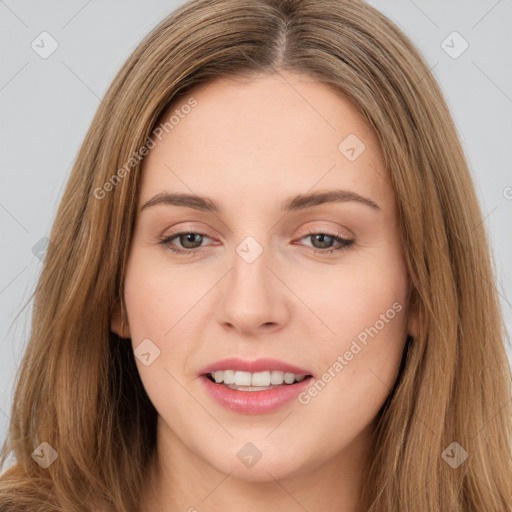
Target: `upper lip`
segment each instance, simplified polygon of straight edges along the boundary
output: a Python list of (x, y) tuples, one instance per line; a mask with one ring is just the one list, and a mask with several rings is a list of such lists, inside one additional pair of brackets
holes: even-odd
[(203, 368), (198, 372), (202, 375), (222, 370), (236, 370), (249, 372), (276, 371), (288, 372), (297, 375), (312, 375), (309, 371), (304, 369), (276, 359), (268, 358), (263, 358), (251, 361), (237, 358), (227, 358), (210, 364)]

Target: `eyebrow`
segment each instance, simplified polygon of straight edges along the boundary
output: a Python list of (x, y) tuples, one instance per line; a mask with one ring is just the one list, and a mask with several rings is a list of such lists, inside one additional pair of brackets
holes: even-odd
[[(316, 192), (305, 194), (300, 194), (285, 201), (282, 205), (281, 212), (285, 213), (307, 209), (324, 204), (339, 202), (343, 203), (350, 202), (357, 202), (365, 205), (375, 210), (381, 211), (381, 208), (375, 202), (352, 191), (338, 189), (321, 192)], [(191, 194), (161, 192), (143, 204), (141, 211), (156, 205), (169, 205), (185, 207), (221, 215), (222, 211), (220, 205), (210, 198)]]

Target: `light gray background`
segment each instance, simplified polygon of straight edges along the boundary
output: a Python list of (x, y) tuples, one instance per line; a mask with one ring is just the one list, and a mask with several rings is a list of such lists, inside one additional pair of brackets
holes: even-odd
[[(0, 0), (0, 36), (3, 64), (0, 71), (1, 138), (0, 163), (0, 224), (1, 228), (0, 309), (0, 441), (4, 440), (8, 424), (14, 377), (29, 335), (31, 304), (14, 320), (34, 288), (42, 263), (32, 248), (49, 233), (63, 189), (80, 145), (100, 101), (119, 68), (145, 34), (182, 2), (161, 0), (55, 1)], [(470, 164), (485, 216), (485, 225), (491, 237), (503, 310), (509, 331), (512, 325), (511, 221), (512, 217), (512, 62), (512, 0), (370, 0), (372, 4), (397, 23), (424, 54), (448, 101)], [(58, 42), (58, 49), (46, 59), (41, 58), (30, 45), (44, 30)], [(451, 46), (450, 53), (459, 52), (463, 43), (457, 36), (445, 39), (456, 30), (470, 46), (456, 60), (443, 49), (442, 44)]]

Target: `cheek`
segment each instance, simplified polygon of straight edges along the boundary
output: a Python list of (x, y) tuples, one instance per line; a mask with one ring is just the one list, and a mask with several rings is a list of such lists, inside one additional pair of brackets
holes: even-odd
[(326, 346), (341, 349), (352, 340), (358, 337), (363, 341), (368, 330), (375, 332), (374, 326), (379, 332), (379, 338), (394, 339), (403, 337), (406, 321), (405, 314), (409, 286), (406, 268), (399, 254), (390, 253), (387, 257), (346, 260), (346, 264), (326, 269), (323, 274), (318, 272), (296, 282), (297, 295), (307, 298), (307, 303), (324, 325), (321, 338)]
[(147, 345), (151, 351), (158, 355), (150, 365), (141, 364), (141, 359), (136, 359), (139, 372), (149, 397), (157, 404), (161, 396), (167, 396), (172, 388), (177, 396), (181, 396), (180, 387), (172, 377), (176, 377), (181, 382), (195, 379), (196, 366), (194, 355), (201, 351), (201, 338), (205, 328), (204, 323), (212, 316), (208, 306), (209, 293), (219, 279), (216, 274), (202, 270), (186, 271), (178, 265), (172, 264), (153, 248), (135, 247), (128, 262), (125, 280), (125, 301), (133, 348), (136, 356)]
[(336, 337), (342, 345), (348, 340), (357, 339), (364, 343), (368, 336), (375, 338), (392, 340), (402, 336), (405, 326), (405, 303), (407, 296), (407, 287), (405, 281), (399, 276), (375, 276), (371, 279), (367, 276), (360, 278), (347, 279), (342, 293), (338, 293), (338, 304), (330, 306), (332, 315), (335, 320)]
[(313, 286), (313, 282), (303, 282), (303, 295), (308, 290), (308, 305), (319, 314), (321, 322), (330, 328), (321, 330), (325, 333), (317, 341), (312, 359), (317, 361), (317, 374), (322, 381), (304, 397), (304, 402), (315, 401), (318, 407), (330, 403), (334, 404), (339, 414), (343, 415), (343, 411), (351, 410), (369, 418), (379, 409), (392, 387), (398, 371), (407, 334), (407, 319), (408, 281), (406, 267), (399, 254), (390, 253), (388, 258), (374, 259), (366, 264), (362, 262), (335, 270), (330, 279), (325, 275), (324, 286)]
[(202, 281), (189, 276), (186, 279), (180, 269), (165, 263), (165, 259), (155, 259), (153, 251), (136, 248), (133, 252), (128, 263), (125, 281), (125, 299), (132, 340), (134, 344), (147, 337), (162, 341), (171, 337), (174, 327), (200, 299), (207, 284), (201, 285)]
[[(194, 349), (193, 334), (187, 330), (194, 321), (195, 310), (194, 306), (205, 292), (197, 289), (196, 282), (193, 287), (190, 280), (185, 279), (178, 269), (154, 259), (154, 251), (137, 247), (133, 251), (128, 262), (125, 280), (125, 301), (131, 337), (132, 346), (135, 352), (137, 368), (146, 392), (159, 412), (167, 410), (170, 402), (169, 397), (173, 396), (173, 402), (178, 407), (184, 397), (179, 382), (183, 382), (180, 374)], [(147, 358), (137, 356), (150, 353)]]
[[(295, 417), (301, 424), (303, 439), (320, 439), (314, 447), (318, 461), (330, 453), (343, 449), (371, 424), (391, 391), (397, 375), (406, 339), (406, 304), (407, 280), (399, 274), (389, 276), (376, 271), (370, 276), (347, 276), (342, 286), (325, 288), (323, 294), (331, 294), (331, 300), (325, 304), (323, 320), (336, 332), (323, 337), (311, 353), (311, 360), (316, 362), (316, 379), (299, 397), (300, 406)], [(281, 442), (287, 442), (284, 432)]]

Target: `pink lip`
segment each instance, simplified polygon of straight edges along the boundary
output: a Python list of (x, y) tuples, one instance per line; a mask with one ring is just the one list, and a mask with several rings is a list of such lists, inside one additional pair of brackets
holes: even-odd
[(203, 368), (199, 371), (199, 375), (207, 374), (215, 371), (226, 370), (235, 370), (251, 372), (251, 373), (263, 371), (281, 371), (295, 374), (296, 375), (313, 375), (309, 371), (276, 359), (266, 358), (250, 361), (244, 360), (237, 358), (227, 358), (211, 364)]
[(304, 391), (306, 387), (310, 385), (312, 378), (308, 377), (301, 381), (290, 385), (284, 384), (267, 390), (257, 391), (241, 391), (231, 389), (223, 385), (212, 382), (206, 375), (202, 375), (200, 379), (206, 390), (217, 403), (229, 410), (240, 413), (249, 414), (260, 414), (272, 412), (296, 399), (300, 393)]

